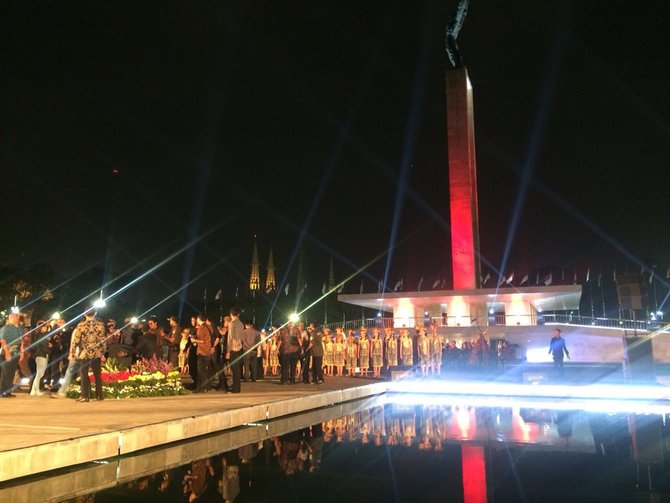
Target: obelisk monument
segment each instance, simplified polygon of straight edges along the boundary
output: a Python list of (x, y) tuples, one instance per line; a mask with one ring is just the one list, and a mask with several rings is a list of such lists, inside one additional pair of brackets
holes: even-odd
[(446, 29), (446, 48), (450, 67), (446, 72), (446, 93), (447, 143), (449, 171), (451, 243), (451, 253), (454, 290), (473, 289), (480, 287), (479, 230), (473, 106), (472, 88), (467, 70), (463, 64), (456, 43), (456, 39), (464, 20), (467, 10), (468, 0), (460, 0), (457, 8)]

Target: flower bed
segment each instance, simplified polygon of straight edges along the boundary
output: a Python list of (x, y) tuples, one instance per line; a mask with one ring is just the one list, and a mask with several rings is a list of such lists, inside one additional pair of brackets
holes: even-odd
[[(103, 385), (103, 398), (110, 399), (184, 395), (189, 392), (182, 386), (180, 371), (172, 370), (168, 365), (149, 360), (143, 360), (129, 370), (117, 370), (108, 364), (101, 374)], [(81, 394), (81, 388), (79, 384), (71, 384), (66, 393), (67, 398), (79, 398)], [(89, 373), (89, 379), (92, 384), (91, 395), (94, 393), (94, 376)]]

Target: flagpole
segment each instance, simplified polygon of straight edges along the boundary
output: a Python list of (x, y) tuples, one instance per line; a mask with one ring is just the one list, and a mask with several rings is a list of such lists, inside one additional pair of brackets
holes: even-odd
[(223, 296), (221, 293), (220, 300), (220, 326), (223, 326)]
[(598, 282), (600, 287), (602, 306), (602, 315), (604, 319), (606, 316), (606, 308), (605, 303), (604, 292), (602, 284), (602, 271), (599, 276)]
[(656, 278), (654, 272), (656, 265), (652, 266), (651, 278), (653, 287), (654, 297), (654, 317), (658, 311), (657, 292), (657, 283)]
[(589, 291), (591, 310), (591, 317), (592, 319), (595, 318), (594, 309), (594, 305), (592, 291), (592, 283), (589, 279)]
[(256, 323), (256, 290), (252, 290), (252, 319), (255, 326)]

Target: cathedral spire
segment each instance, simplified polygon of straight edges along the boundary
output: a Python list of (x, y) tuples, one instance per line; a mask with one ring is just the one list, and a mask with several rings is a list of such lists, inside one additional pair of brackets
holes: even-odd
[(276, 290), (275, 270), (272, 247), (270, 247), (269, 256), (267, 266), (267, 273), (265, 287), (266, 293), (270, 294)]
[(254, 242), (252, 260), (251, 267), (251, 271), (249, 283), (249, 288), (250, 292), (254, 293), (260, 289), (261, 282), (260, 279), (260, 269), (256, 236), (254, 236)]

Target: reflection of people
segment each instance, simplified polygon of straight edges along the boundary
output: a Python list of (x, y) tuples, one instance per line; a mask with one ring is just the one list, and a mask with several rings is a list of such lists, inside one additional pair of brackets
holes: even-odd
[(573, 418), (575, 414), (575, 411), (557, 411), (555, 419), (560, 440), (561, 445), (565, 447), (569, 446), (569, 440), (572, 435), (573, 429)]
[(565, 344), (565, 340), (561, 336), (561, 330), (557, 328), (554, 331), (554, 335), (550, 342), (549, 354), (552, 354), (555, 368), (560, 376), (564, 376), (564, 368), (563, 363), (564, 355), (570, 359), (569, 353)]

